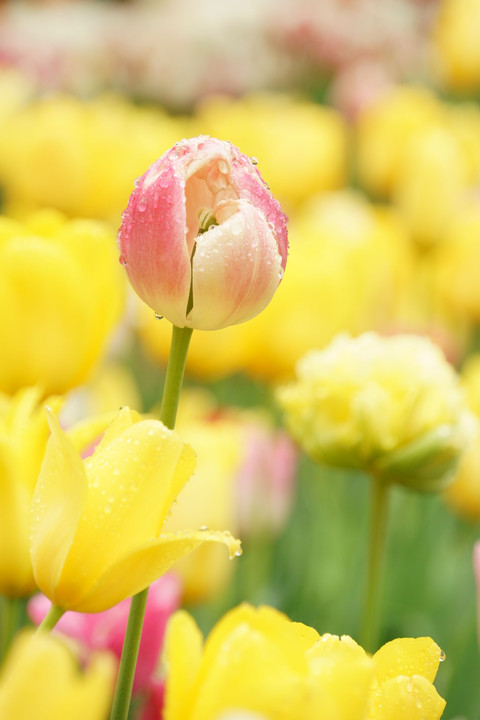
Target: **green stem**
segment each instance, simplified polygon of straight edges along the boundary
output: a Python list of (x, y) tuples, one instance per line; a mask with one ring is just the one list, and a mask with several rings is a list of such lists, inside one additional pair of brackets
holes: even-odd
[[(148, 595), (148, 587), (132, 598), (119, 669), (110, 720), (127, 720), (131, 698), (133, 684), (141, 637)], [(170, 429), (174, 428), (184, 373), (187, 354), (192, 332), (192, 328), (179, 328), (173, 325), (170, 353), (167, 368), (160, 413), (160, 420)]]
[(65, 610), (55, 606), (52, 604), (47, 614), (41, 623), (38, 627), (36, 632), (46, 631), (48, 632), (52, 630), (64, 614)]
[(370, 535), (368, 559), (368, 574), (365, 605), (361, 635), (361, 643), (367, 652), (376, 652), (378, 643), (379, 609), (382, 580), (382, 575), (386, 541), (389, 492), (390, 488), (388, 483), (375, 475), (372, 475), (372, 499), (370, 523)]
[(14, 636), (18, 628), (21, 605), (21, 601), (15, 598), (9, 598), (0, 596), (0, 666), (3, 661), (7, 653)]

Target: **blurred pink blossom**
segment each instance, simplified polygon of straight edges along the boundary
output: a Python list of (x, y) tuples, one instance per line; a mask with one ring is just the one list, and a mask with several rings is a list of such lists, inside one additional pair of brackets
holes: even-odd
[[(134, 692), (148, 690), (162, 649), (165, 629), (169, 616), (179, 607), (181, 591), (180, 582), (174, 574), (167, 574), (151, 585), (148, 598), (144, 625), (134, 683)], [(67, 611), (57, 625), (55, 630), (80, 641), (87, 650), (110, 650), (120, 659), (131, 599), (127, 599), (105, 612), (94, 614), (85, 614)], [(28, 602), (28, 613), (34, 624), (40, 624), (50, 607), (50, 601), (44, 596), (38, 593)]]
[(275, 432), (268, 428), (253, 424), (247, 430), (246, 439), (245, 458), (237, 476), (237, 510), (240, 527), (240, 533), (243, 537), (264, 532), (274, 534), (280, 533), (286, 521), (292, 505), (297, 469), (298, 453), (288, 435), (282, 431)]

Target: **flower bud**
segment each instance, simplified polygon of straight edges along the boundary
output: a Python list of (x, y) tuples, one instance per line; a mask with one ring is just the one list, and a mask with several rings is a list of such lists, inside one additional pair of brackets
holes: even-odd
[(268, 304), (280, 282), (286, 264), (287, 248), (286, 218), (252, 162), (230, 143), (205, 136), (179, 142), (151, 166), (137, 182), (124, 215), (118, 238), (122, 263), (137, 294), (158, 314), (165, 317), (176, 326), (212, 330), (243, 322), (255, 316)]

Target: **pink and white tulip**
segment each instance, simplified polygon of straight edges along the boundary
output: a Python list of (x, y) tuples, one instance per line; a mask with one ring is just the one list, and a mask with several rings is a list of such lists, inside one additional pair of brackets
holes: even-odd
[(271, 300), (283, 276), (288, 248), (286, 218), (251, 160), (230, 143), (205, 136), (180, 141), (151, 166), (137, 181), (124, 214), (118, 237), (121, 261), (137, 294), (158, 314), (165, 317), (176, 326), (212, 330), (243, 322), (257, 315)]

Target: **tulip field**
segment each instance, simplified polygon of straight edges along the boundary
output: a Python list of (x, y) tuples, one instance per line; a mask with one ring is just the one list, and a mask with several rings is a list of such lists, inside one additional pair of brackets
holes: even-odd
[(244, 0), (241, 4), (207, 0), (6, 0), (0, 9), (0, 720), (480, 720), (480, 0)]

